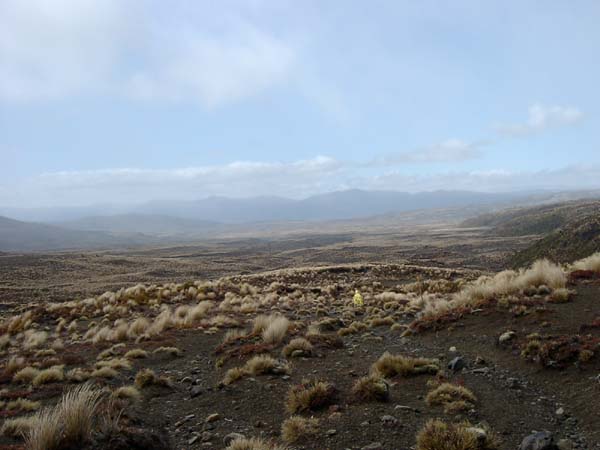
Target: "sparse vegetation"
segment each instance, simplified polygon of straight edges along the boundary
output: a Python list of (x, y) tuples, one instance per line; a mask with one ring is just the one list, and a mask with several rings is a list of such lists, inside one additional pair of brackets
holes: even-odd
[(320, 381), (303, 381), (301, 384), (293, 386), (289, 389), (286, 402), (286, 410), (292, 414), (310, 410), (317, 410), (334, 403), (337, 395), (337, 390), (331, 383)]
[(386, 351), (371, 367), (371, 373), (380, 375), (385, 378), (391, 378), (397, 376), (406, 376), (424, 374), (436, 374), (440, 369), (437, 360), (422, 358), (407, 357), (400, 355), (393, 355)]
[(295, 443), (307, 437), (316, 435), (318, 431), (318, 420), (314, 418), (305, 418), (301, 416), (292, 416), (284, 421), (281, 428), (281, 434), (284, 441), (291, 444)]

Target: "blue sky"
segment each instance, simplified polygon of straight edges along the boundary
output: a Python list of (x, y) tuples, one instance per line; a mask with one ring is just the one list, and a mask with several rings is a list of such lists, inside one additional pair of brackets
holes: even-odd
[(598, 116), (600, 68), (600, 4), (596, 1), (284, 1), (254, 1), (0, 0), (0, 206), (80, 205), (103, 202), (134, 203), (157, 199), (190, 199), (216, 195), (240, 196), (275, 195), (298, 197), (347, 188), (403, 190), (464, 189), (494, 191), (546, 188), (600, 188), (600, 120)]

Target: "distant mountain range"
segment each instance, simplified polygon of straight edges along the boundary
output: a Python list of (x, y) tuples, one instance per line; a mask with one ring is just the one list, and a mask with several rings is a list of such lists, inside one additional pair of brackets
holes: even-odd
[(409, 211), (429, 209), (452, 208), (471, 206), (492, 206), (531, 205), (553, 201), (562, 201), (581, 198), (600, 197), (600, 191), (487, 193), (464, 191), (441, 191), (414, 193), (387, 191), (346, 190), (317, 195), (298, 200), (274, 196), (270, 197), (236, 198), (214, 197), (193, 201), (157, 201), (131, 206), (101, 205), (80, 207), (32, 208), (0, 208), (0, 215), (20, 220), (50, 223), (77, 221), (85, 218), (88, 224), (99, 220), (88, 217), (132, 215), (130, 214), (177, 217), (176, 218), (197, 220), (209, 223), (236, 223), (286, 221), (305, 221), (349, 219)]
[(23, 209), (13, 208), (0, 208), (0, 224), (0, 251), (34, 251), (80, 249), (95, 249), (181, 243), (202, 239), (244, 234), (248, 237), (253, 231), (267, 237), (272, 230), (301, 229), (303, 223), (313, 230), (319, 229), (318, 223), (328, 223), (327, 228), (330, 232), (336, 228), (335, 221), (363, 221), (367, 218), (380, 217), (388, 223), (408, 223), (402, 218), (409, 213), (412, 221), (416, 212), (434, 222), (438, 209), (441, 217), (453, 217), (457, 221), (483, 212), (497, 210), (513, 206), (529, 206), (580, 198), (600, 198), (600, 192), (545, 192), (485, 193), (462, 191), (443, 191), (415, 193), (377, 191), (348, 190), (319, 195), (300, 200), (277, 197), (261, 197), (241, 199), (215, 197), (194, 201), (158, 201), (129, 207), (104, 205), (84, 207)]

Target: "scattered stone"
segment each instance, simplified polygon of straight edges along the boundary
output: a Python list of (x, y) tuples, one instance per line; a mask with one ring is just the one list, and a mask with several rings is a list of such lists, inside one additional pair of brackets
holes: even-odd
[(225, 446), (225, 447), (229, 446), (232, 442), (238, 440), (245, 439), (245, 437), (242, 433), (232, 432), (223, 437), (223, 442)]
[(192, 378), (188, 376), (185, 377), (179, 382), (184, 383), (188, 383), (192, 382)]
[(466, 366), (465, 362), (463, 358), (459, 356), (457, 356), (450, 361), (448, 365), (448, 369), (454, 371), (452, 372), (456, 372), (462, 369)]
[(336, 434), (337, 432), (338, 431), (334, 429), (330, 429), (326, 431), (327, 436), (332, 436)]
[(188, 440), (188, 445), (192, 445), (193, 444), (199, 439), (201, 438), (197, 435), (194, 435), (193, 437)]
[(563, 407), (559, 407), (556, 411), (555, 414), (560, 417), (565, 415), (565, 411)]
[(290, 376), (288, 375), (284, 375), (280, 378), (285, 381), (286, 381), (290, 379)]
[(370, 422), (368, 421), (363, 421), (360, 425), (360, 426), (365, 427), (370, 425)]
[(382, 423), (386, 426), (394, 426), (398, 423), (398, 419), (393, 416), (389, 415), (385, 415), (381, 417), (381, 419)]
[(455, 353), (457, 352), (457, 348), (455, 346), (451, 346), (449, 349), (450, 354), (451, 353)]
[(221, 419), (221, 415), (218, 413), (214, 413), (207, 416), (207, 418), (205, 420), (206, 423), (211, 423), (217, 421)]
[(477, 374), (481, 374), (486, 375), (490, 373), (491, 369), (488, 367), (484, 367), (480, 368), (477, 368), (472, 370), (472, 373)]
[(475, 364), (478, 365), (482, 365), (486, 364), (486, 360), (482, 357), (481, 356), (477, 356), (475, 360)]
[(539, 432), (535, 432), (530, 435), (525, 437), (519, 447), (519, 450), (554, 450), (557, 448), (555, 447), (553, 434), (547, 431), (543, 431)]
[(193, 386), (190, 390), (190, 397), (193, 398), (198, 397), (203, 391), (202, 387), (198, 386)]
[(511, 340), (516, 337), (516, 333), (513, 331), (507, 331), (501, 335), (498, 340), (499, 343), (502, 344), (507, 342)]

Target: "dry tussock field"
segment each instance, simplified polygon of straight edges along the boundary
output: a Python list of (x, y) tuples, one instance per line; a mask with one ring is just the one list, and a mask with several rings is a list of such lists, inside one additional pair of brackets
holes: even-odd
[[(599, 413), (595, 400), (599, 393), (600, 316), (598, 309), (600, 255), (562, 267), (541, 259), (525, 270), (484, 273), (480, 271), (404, 264), (350, 264), (288, 269), (194, 281), (138, 284), (70, 301), (34, 303), (5, 318), (0, 327), (2, 358), (0, 404), (2, 444), (5, 448), (52, 449), (83, 448), (134, 448), (321, 449), (375, 449), (460, 450), (530, 448), (550, 438), (560, 448), (600, 448)], [(364, 307), (353, 303), (356, 291), (362, 295)]]

